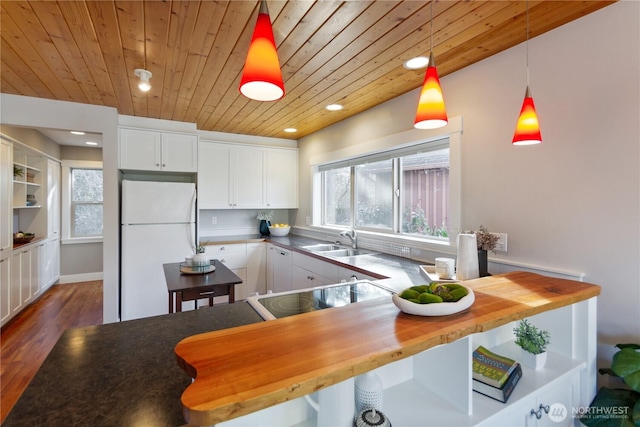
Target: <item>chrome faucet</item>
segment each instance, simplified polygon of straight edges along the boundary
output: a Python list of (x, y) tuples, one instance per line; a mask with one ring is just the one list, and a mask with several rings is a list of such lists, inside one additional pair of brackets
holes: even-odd
[(351, 230), (344, 231), (340, 233), (340, 236), (345, 236), (349, 238), (352, 244), (352, 249), (357, 249), (357, 234), (355, 230), (353, 229), (349, 229)]

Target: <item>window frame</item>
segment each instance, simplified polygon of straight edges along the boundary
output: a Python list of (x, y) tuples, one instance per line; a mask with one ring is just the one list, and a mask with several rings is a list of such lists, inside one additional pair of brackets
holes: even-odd
[[(84, 169), (103, 170), (103, 181), (104, 179), (104, 173), (103, 162), (99, 161), (75, 160), (62, 160), (61, 165), (61, 192), (62, 196), (61, 215), (62, 234), (61, 243), (66, 244), (99, 243), (103, 242), (103, 236), (77, 237), (72, 236), (72, 231), (73, 211), (72, 206), (73, 202), (72, 197), (72, 169)], [(103, 201), (103, 212), (104, 210), (104, 199)]]
[[(403, 159), (408, 156), (428, 152), (438, 151), (444, 149), (451, 151), (449, 136), (443, 136), (429, 141), (425, 141), (399, 148), (393, 148), (373, 154), (355, 157), (346, 160), (319, 165), (318, 170), (321, 176), (320, 183), (322, 195), (321, 204), (322, 215), (320, 221), (321, 227), (326, 227), (346, 229), (353, 228), (357, 230), (408, 238), (424, 239), (438, 241), (446, 241), (449, 237), (421, 236), (403, 232), (402, 228), (403, 174)], [(357, 225), (356, 221), (358, 217), (357, 206), (358, 166), (382, 161), (390, 161), (391, 171), (391, 192), (389, 200), (393, 210), (393, 215), (391, 227), (377, 227)], [(325, 204), (326, 184), (323, 174), (328, 171), (350, 167), (350, 185), (351, 199), (350, 226), (327, 223)], [(448, 235), (451, 227), (447, 229)]]
[(311, 197), (310, 215), (307, 219), (308, 228), (321, 233), (342, 231), (345, 227), (333, 226), (323, 226), (321, 222), (323, 213), (322, 200), (322, 181), (320, 171), (323, 166), (370, 154), (438, 140), (445, 138), (449, 139), (449, 225), (448, 241), (417, 237), (411, 235), (382, 233), (366, 230), (362, 230), (359, 235), (377, 240), (382, 243), (417, 246), (422, 250), (434, 250), (441, 251), (443, 246), (455, 248), (457, 235), (461, 232), (461, 213), (462, 207), (461, 174), (462, 170), (461, 147), (463, 127), (463, 121), (461, 116), (449, 117), (449, 124), (441, 129), (423, 130), (411, 129), (346, 146), (336, 150), (317, 154), (309, 158), (311, 177), (310, 183)]

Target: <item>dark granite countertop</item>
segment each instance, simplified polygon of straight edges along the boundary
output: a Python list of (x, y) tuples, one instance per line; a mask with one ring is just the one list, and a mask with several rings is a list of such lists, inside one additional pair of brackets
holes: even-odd
[(418, 267), (429, 263), (379, 252), (371, 255), (336, 259), (315, 254), (310, 251), (303, 249), (303, 247), (320, 243), (329, 243), (329, 242), (293, 234), (283, 237), (263, 236), (257, 235), (229, 236), (201, 237), (199, 242), (206, 244), (222, 244), (245, 243), (265, 241), (330, 262), (367, 274), (384, 278), (380, 283), (393, 289), (400, 290), (413, 285), (424, 283), (429, 280), (422, 276)]
[[(178, 426), (184, 424), (180, 397), (192, 380), (177, 365), (174, 350), (177, 343), (188, 336), (263, 321), (246, 301), (233, 304), (201, 308), (196, 310), (85, 328), (67, 330), (61, 337), (29, 385), (5, 420), (3, 426), (32, 426), (36, 425), (61, 426)], [(315, 239), (293, 235), (282, 237), (252, 235), (202, 238), (200, 243), (227, 244), (265, 241), (368, 274), (381, 277), (380, 283), (398, 290), (413, 284), (424, 283), (426, 279), (420, 274), (419, 266), (426, 263), (382, 253), (339, 259), (324, 257), (305, 250), (301, 247), (323, 242)]]
[(179, 399), (191, 380), (177, 364), (174, 349), (178, 342), (191, 335), (263, 321), (247, 302), (206, 307), (197, 310), (123, 322), (68, 330), (62, 335), (29, 385), (2, 425), (7, 426), (168, 426), (175, 427), (185, 424)]

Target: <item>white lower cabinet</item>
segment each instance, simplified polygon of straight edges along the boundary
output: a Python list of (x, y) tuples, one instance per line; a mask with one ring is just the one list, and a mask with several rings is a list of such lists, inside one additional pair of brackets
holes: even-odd
[[(253, 293), (258, 292), (263, 295), (266, 291), (265, 284), (266, 250), (264, 243), (246, 243), (215, 245), (209, 245), (205, 246), (205, 252), (213, 259), (217, 259), (239, 277), (244, 282), (235, 286), (235, 300), (238, 301), (245, 299)], [(214, 298), (214, 303), (221, 303), (229, 300), (226, 296)]]
[(11, 317), (11, 298), (10, 290), (11, 282), (11, 254), (3, 250), (0, 254), (0, 320), (3, 324)]
[(59, 238), (55, 238), (41, 241), (15, 249), (9, 254), (4, 255), (0, 262), (0, 288), (1, 304), (0, 310), (2, 326), (29, 304), (34, 301), (59, 279), (60, 273), (60, 257)]
[(293, 266), (292, 251), (285, 249), (269, 243), (267, 246), (267, 270), (266, 272), (267, 292), (271, 291), (275, 293), (280, 292), (289, 291), (293, 289)]
[[(479, 333), (469, 335), (449, 343), (434, 347), (413, 356), (384, 365), (374, 370), (381, 380), (384, 391), (382, 411), (394, 426), (411, 427), (436, 427), (480, 426), (484, 427), (543, 426), (577, 426), (573, 415), (576, 409), (588, 407), (595, 394), (596, 314), (596, 297), (588, 300), (538, 314), (528, 319), (538, 327), (549, 330), (552, 338), (545, 367), (538, 370), (523, 366), (523, 375), (506, 404), (472, 391), (471, 352), (480, 345), (521, 362), (520, 350), (513, 341), (513, 322)], [(297, 427), (302, 426), (352, 426), (354, 414), (354, 378), (349, 379), (304, 397), (219, 424), (227, 426), (251, 426), (274, 425)], [(288, 411), (295, 415), (289, 418), (284, 415)]]
[(260, 242), (260, 243), (246, 243), (247, 258), (246, 297), (256, 293), (262, 294), (266, 294), (266, 254), (267, 252), (265, 243)]
[(293, 289), (301, 289), (332, 284), (340, 282), (339, 277), (339, 271), (340, 267), (332, 263), (308, 256), (298, 252), (293, 252)]

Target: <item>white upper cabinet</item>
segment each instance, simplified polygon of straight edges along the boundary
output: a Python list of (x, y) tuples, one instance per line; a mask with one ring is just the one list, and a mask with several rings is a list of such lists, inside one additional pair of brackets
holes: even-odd
[(230, 154), (231, 146), (226, 144), (218, 144), (199, 142), (198, 169), (198, 205), (199, 209), (229, 209), (233, 207), (233, 203), (231, 195), (230, 166)]
[(277, 149), (259, 146), (205, 142), (200, 142), (198, 164), (198, 204), (200, 209), (230, 209), (293, 208), (297, 207), (298, 169), (297, 149)]
[(266, 164), (266, 204), (268, 208), (278, 209), (279, 208), (298, 208), (298, 151), (295, 149), (267, 149)]
[(265, 206), (265, 189), (264, 184), (265, 162), (265, 149), (261, 147), (247, 146), (236, 146), (231, 151), (232, 156), (230, 162), (234, 203), (233, 207), (245, 209), (252, 208), (260, 208)]
[(119, 140), (120, 155), (119, 164), (121, 170), (134, 170), (176, 172), (196, 172), (198, 160), (197, 154), (198, 144), (198, 135), (173, 133), (138, 129), (121, 128)]

